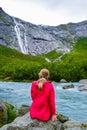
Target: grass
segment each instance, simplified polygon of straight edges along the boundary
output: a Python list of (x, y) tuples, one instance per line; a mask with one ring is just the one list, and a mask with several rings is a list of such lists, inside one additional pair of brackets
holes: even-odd
[[(53, 51), (43, 55), (35, 56), (28, 54), (27, 55), (10, 48), (8, 48), (4, 46), (0, 45), (0, 78), (1, 80), (6, 78), (10, 78), (10, 80), (23, 81), (29, 80), (33, 80), (37, 79), (37, 74), (40, 69), (44, 67), (49, 69), (50, 70), (52, 74), (51, 76), (51, 80), (55, 80), (58, 76), (59, 81), (62, 78), (67, 78), (67, 82), (69, 80), (75, 81), (79, 80), (83, 78), (87, 78), (87, 38), (82, 38), (78, 40), (72, 51), (64, 55), (60, 61), (52, 62), (62, 54), (55, 51)], [(45, 58), (47, 58), (51, 60), (51, 62), (50, 63), (45, 60)]]
[(73, 51), (64, 55), (62, 59), (62, 61), (70, 63), (77, 62), (77, 63), (87, 61), (87, 38), (80, 38), (77, 42), (73, 49)]
[(46, 62), (45, 59), (46, 57), (52, 60), (53, 60), (59, 56), (60, 56), (60, 53), (53, 51), (49, 53), (43, 55), (35, 56), (28, 54), (22, 54), (22, 53), (10, 48), (8, 48), (4, 46), (0, 45), (0, 60), (2, 60), (2, 61), (6, 60), (7, 57), (8, 61), (11, 60), (16, 60), (14, 59), (19, 60), (33, 61), (36, 62), (34, 61), (39, 62)]

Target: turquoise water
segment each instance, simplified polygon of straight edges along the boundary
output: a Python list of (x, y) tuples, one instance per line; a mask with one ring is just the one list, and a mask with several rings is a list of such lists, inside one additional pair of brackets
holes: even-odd
[[(72, 83), (53, 83), (54, 85), (56, 97), (56, 104), (57, 112), (60, 113), (61, 113), (67, 116), (71, 119), (84, 122), (87, 122), (87, 91), (78, 91), (78, 87), (83, 84), (81, 84), (77, 82), (78, 83), (73, 83), (75, 87), (76, 88), (66, 89), (62, 89), (62, 86), (67, 85)], [(0, 100), (4, 100), (8, 102), (8, 103), (12, 103), (16, 108), (18, 108), (23, 104), (31, 105), (29, 104), (31, 104), (31, 100), (30, 91), (31, 83), (27, 83), (13, 82), (0, 82)]]

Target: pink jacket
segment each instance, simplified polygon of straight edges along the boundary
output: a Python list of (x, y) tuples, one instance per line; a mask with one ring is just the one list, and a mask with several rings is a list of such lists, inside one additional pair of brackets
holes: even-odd
[(55, 101), (55, 95), (54, 88), (51, 82), (48, 82), (48, 81), (43, 84), (43, 88), (42, 91), (38, 90), (38, 81), (36, 81), (32, 83), (31, 90), (32, 103), (30, 109), (30, 114), (31, 118), (35, 118), (40, 120), (42, 121), (46, 121), (50, 119), (52, 115), (55, 115), (56, 114)]

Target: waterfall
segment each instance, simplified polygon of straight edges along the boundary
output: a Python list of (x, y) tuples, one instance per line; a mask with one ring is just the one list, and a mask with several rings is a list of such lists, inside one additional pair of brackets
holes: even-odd
[(13, 19), (15, 24), (15, 27), (14, 27), (18, 41), (19, 45), (20, 48), (22, 53), (27, 54), (28, 54), (28, 47), (26, 34), (26, 30), (23, 24), (18, 22), (17, 21), (14, 17)]

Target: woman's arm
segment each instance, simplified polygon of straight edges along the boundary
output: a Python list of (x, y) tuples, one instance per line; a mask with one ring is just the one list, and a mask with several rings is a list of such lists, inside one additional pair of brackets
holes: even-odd
[(51, 86), (50, 95), (50, 106), (52, 117), (52, 121), (58, 120), (57, 119), (56, 115), (56, 111), (55, 98), (55, 93), (53, 85)]

